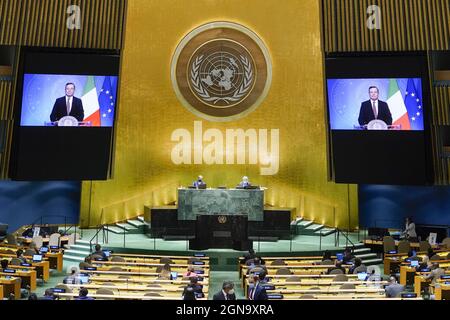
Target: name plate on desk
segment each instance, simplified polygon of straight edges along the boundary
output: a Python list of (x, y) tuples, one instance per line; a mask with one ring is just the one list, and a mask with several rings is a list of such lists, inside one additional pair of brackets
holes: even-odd
[(209, 189), (201, 190), (180, 188), (178, 191), (178, 220), (196, 220), (198, 215), (216, 215), (220, 216), (229, 215), (242, 215), (248, 217), (248, 221), (264, 221), (264, 190), (258, 189)]

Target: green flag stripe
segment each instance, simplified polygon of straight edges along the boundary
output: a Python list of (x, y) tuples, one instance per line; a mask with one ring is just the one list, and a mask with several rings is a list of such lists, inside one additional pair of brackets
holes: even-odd
[(83, 95), (87, 94), (90, 91), (95, 88), (94, 76), (88, 76), (88, 78), (84, 88)]
[(396, 79), (390, 79), (389, 82), (389, 91), (388, 98), (392, 98), (391, 97), (396, 94), (395, 93), (399, 91), (398, 83), (397, 83)]

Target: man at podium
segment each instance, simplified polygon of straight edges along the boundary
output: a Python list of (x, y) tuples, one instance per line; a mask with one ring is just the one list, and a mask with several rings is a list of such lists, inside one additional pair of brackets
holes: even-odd
[(358, 121), (361, 126), (367, 125), (371, 121), (376, 119), (384, 121), (388, 126), (392, 125), (392, 116), (387, 103), (378, 99), (379, 95), (379, 89), (375, 86), (370, 86), (369, 89), (369, 93), (370, 99), (362, 103), (360, 108), (360, 112), (359, 116)]
[(72, 116), (80, 122), (82, 122), (84, 118), (84, 111), (82, 101), (81, 99), (74, 97), (75, 87), (74, 83), (68, 82), (65, 86), (65, 96), (57, 99), (54, 104), (52, 111), (50, 115), (50, 121), (55, 122), (66, 116)]
[(203, 180), (203, 176), (201, 175), (199, 175), (196, 181), (193, 182), (193, 187), (200, 189), (206, 189), (206, 184)]
[(241, 187), (245, 188), (246, 187), (250, 187), (251, 185), (247, 176), (243, 176), (242, 179), (242, 180), (239, 184), (238, 186)]

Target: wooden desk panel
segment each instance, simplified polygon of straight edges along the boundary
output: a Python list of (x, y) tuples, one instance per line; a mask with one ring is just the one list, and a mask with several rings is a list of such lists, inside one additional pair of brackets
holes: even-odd
[(21, 279), (18, 277), (12, 277), (9, 279), (5, 278), (5, 276), (0, 276), (0, 283), (3, 287), (3, 293), (5, 297), (9, 297), (9, 294), (12, 293), (14, 294), (16, 300), (19, 300), (21, 296), (21, 290), (20, 292), (21, 286)]
[(450, 300), (450, 285), (442, 284), (438, 285), (440, 286), (435, 286), (435, 290), (434, 291), (436, 300)]
[(52, 269), (56, 269), (58, 272), (62, 272), (63, 270), (63, 253), (61, 252), (49, 252), (44, 256), (49, 260), (50, 264), (50, 268)]
[(36, 289), (36, 282), (37, 274), (35, 270), (24, 271), (18, 270), (17, 269), (16, 273), (8, 273), (0, 272), (0, 275), (5, 276), (9, 276), (20, 277), (22, 280), (21, 287), (25, 289), (28, 284), (30, 287), (31, 291), (35, 291)]

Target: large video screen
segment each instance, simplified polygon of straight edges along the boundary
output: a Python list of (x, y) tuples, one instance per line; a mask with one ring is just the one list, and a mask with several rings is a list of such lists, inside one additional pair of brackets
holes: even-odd
[(9, 170), (9, 177), (13, 180), (103, 180), (111, 178), (114, 142), (114, 124), (118, 110), (120, 55), (118, 50), (95, 50), (34, 47), (23, 47), (21, 51), (14, 101), (15, 109), (13, 139)]
[(327, 104), (329, 167), (330, 178), (337, 183), (412, 185), (424, 185), (433, 183), (433, 168), (430, 132), (431, 105), (427, 54), (423, 52), (385, 52), (381, 53), (360, 53), (328, 54), (325, 61), (326, 75), (325, 83)]
[(32, 74), (24, 74), (21, 120), (20, 125), (25, 126), (68, 126), (66, 125), (85, 127), (113, 127), (114, 119), (118, 76), (76, 75)]
[(420, 78), (375, 78), (373, 79), (327, 79), (329, 115), (330, 121), (331, 130), (424, 130), (424, 107), (422, 96), (422, 82)]

